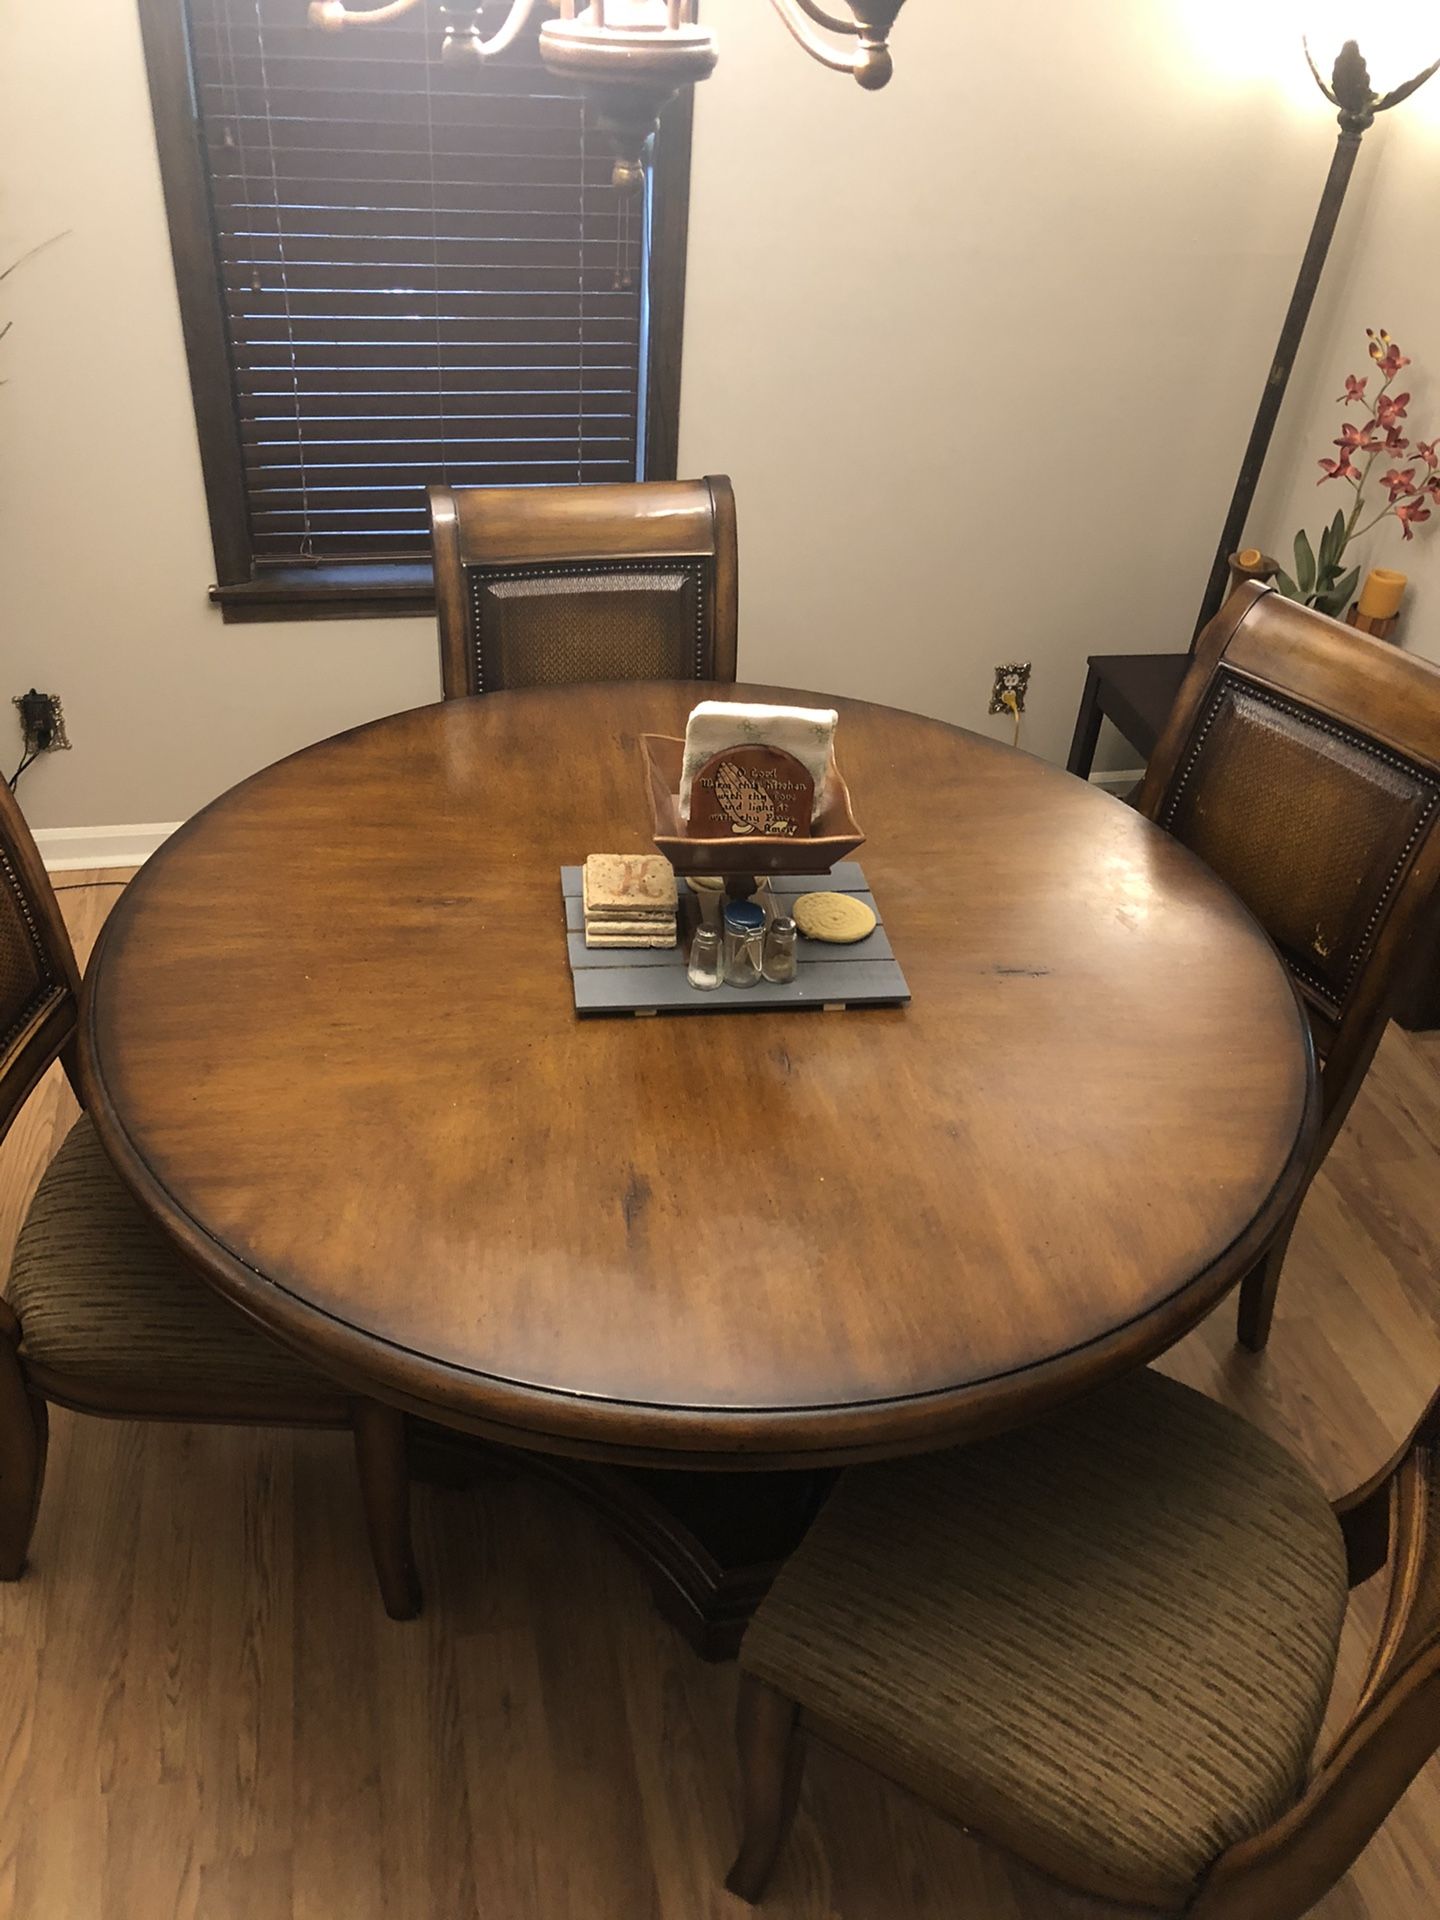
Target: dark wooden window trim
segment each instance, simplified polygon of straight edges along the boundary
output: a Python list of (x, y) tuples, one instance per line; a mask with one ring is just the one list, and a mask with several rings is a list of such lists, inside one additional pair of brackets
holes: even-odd
[(676, 94), (662, 114), (654, 142), (654, 162), (650, 177), (651, 267), (648, 296), (645, 437), (645, 478), (674, 479), (678, 477), (678, 446), (692, 151), (693, 87)]
[[(209, 593), (227, 622), (423, 615), (434, 611), (432, 570), (425, 563), (381, 562), (256, 569), (252, 564), (239, 430), (221, 276), (214, 241), (214, 221), (184, 0), (139, 0), (139, 12), (217, 574)], [(644, 434), (646, 479), (676, 478), (694, 93), (687, 88), (666, 107), (656, 138), (649, 211), (651, 226)]]

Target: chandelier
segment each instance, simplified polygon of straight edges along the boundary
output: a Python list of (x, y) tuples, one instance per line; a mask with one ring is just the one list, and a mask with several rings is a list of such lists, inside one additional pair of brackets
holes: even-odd
[[(503, 54), (516, 41), (540, 3), (558, 10), (560, 18), (544, 21), (539, 32), (539, 52), (548, 71), (575, 82), (617, 155), (613, 178), (617, 186), (635, 185), (642, 176), (645, 149), (663, 107), (679, 88), (707, 79), (718, 59), (714, 33), (697, 22), (697, 0), (511, 0), (504, 22), (487, 38), (483, 28), (484, 0), (479, 5), (442, 5), (442, 58), (488, 60)], [(803, 50), (826, 67), (849, 74), (867, 91), (885, 86), (893, 71), (887, 36), (905, 0), (844, 0), (849, 12), (842, 15), (813, 0), (771, 0), (779, 16)], [(426, 0), (391, 0), (371, 7), (350, 7), (345, 0), (310, 0), (310, 22), (327, 30), (379, 25), (411, 12)]]

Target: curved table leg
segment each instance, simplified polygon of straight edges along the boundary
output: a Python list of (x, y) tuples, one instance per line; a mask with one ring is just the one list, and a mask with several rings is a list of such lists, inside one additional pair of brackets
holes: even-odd
[(405, 1418), (398, 1410), (371, 1400), (356, 1400), (352, 1411), (357, 1465), (370, 1545), (386, 1611), (393, 1620), (413, 1619), (421, 1610), (423, 1598), (413, 1556), (410, 1522), (409, 1486)]
[(803, 1537), (837, 1476), (832, 1469), (743, 1473), (631, 1468), (596, 1464), (501, 1446), (420, 1419), (413, 1425), (412, 1456), (417, 1477), (452, 1487), (478, 1484), (496, 1472), (539, 1475), (573, 1494), (645, 1571), (658, 1611), (682, 1634), (699, 1657), (716, 1662), (734, 1659), (750, 1618), (784, 1561)]
[(753, 1905), (761, 1899), (793, 1822), (803, 1773), (805, 1748), (798, 1725), (798, 1711), (794, 1700), (749, 1674), (742, 1674), (737, 1705), (736, 1733), (742, 1779), (742, 1835), (740, 1849), (725, 1881), (727, 1889)]

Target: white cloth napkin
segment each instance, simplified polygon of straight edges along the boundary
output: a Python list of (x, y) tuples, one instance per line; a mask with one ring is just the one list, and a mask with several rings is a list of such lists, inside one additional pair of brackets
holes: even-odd
[(681, 821), (688, 820), (694, 776), (710, 757), (727, 747), (742, 745), (768, 745), (792, 754), (809, 772), (815, 784), (813, 817), (820, 809), (823, 782), (833, 754), (833, 737), (838, 718), (836, 710), (708, 700), (696, 706), (688, 719), (679, 796)]

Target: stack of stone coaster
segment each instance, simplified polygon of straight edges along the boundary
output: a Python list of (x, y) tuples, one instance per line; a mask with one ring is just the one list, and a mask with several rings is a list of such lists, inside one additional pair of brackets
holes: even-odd
[(675, 875), (668, 861), (657, 855), (591, 854), (586, 860), (583, 872), (583, 898), (586, 948), (669, 948), (675, 946), (677, 933), (677, 893)]

